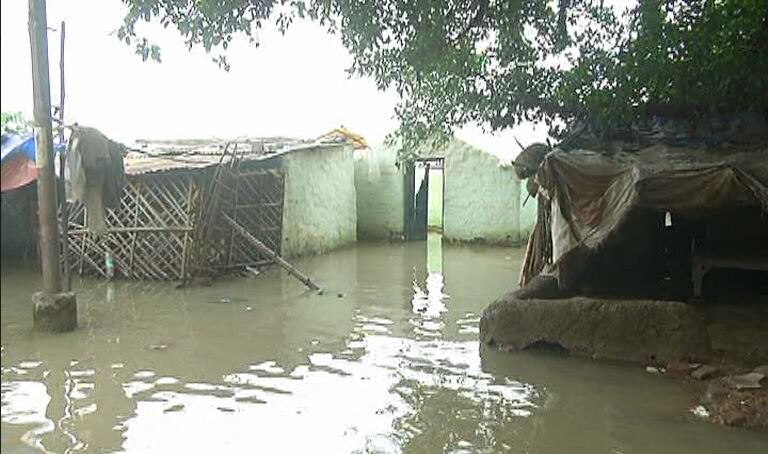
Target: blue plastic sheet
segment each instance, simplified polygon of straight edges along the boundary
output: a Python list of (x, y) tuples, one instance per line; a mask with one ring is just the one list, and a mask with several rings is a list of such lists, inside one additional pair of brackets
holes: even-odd
[[(17, 134), (2, 134), (2, 154), (0, 159), (0, 163), (5, 162), (7, 158), (13, 157), (18, 154), (22, 154), (31, 161), (36, 162), (36, 148), (33, 135), (29, 134), (25, 134), (21, 135)], [(66, 145), (54, 143), (54, 149), (56, 153), (64, 152), (65, 146)]]

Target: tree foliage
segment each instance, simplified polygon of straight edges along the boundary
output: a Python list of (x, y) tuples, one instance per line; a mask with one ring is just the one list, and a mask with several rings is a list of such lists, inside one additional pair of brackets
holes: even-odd
[(597, 0), (445, 0), (123, 0), (130, 8), (118, 35), (128, 42), (137, 42), (137, 51), (145, 58), (159, 56), (159, 51), (134, 33), (137, 22), (154, 20), (177, 27), (189, 47), (202, 45), (222, 67), (229, 68), (224, 52), (235, 35), (243, 34), (254, 40), (254, 31), (268, 22), (276, 23), (283, 31), (295, 18), (311, 18), (337, 33), (354, 58), (349, 74), (373, 77), (380, 88), (394, 87), (402, 98), (396, 112), (402, 122), (398, 135), (408, 145), (468, 123), (476, 122), (495, 130), (507, 128), (526, 120), (544, 120), (554, 127), (578, 119), (608, 130), (625, 128), (638, 118), (656, 113), (693, 116), (721, 112), (768, 108), (768, 2), (762, 0), (643, 0), (623, 14)]
[(32, 128), (31, 126), (31, 122), (27, 120), (21, 112), (2, 112), (0, 115), (0, 130), (3, 133), (21, 133), (30, 132)]

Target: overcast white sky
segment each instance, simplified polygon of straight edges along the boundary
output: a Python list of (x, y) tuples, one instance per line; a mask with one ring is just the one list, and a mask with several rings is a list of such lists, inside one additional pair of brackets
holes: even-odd
[[(151, 35), (161, 47), (163, 63), (144, 62), (111, 34), (120, 25), (124, 10), (119, 0), (58, 0), (48, 3), (48, 26), (58, 28), (61, 19), (66, 20), (66, 120), (99, 128), (113, 138), (126, 142), (139, 138), (194, 138), (279, 135), (308, 138), (316, 137), (342, 124), (367, 138), (370, 144), (380, 143), (397, 125), (394, 115), (396, 93), (378, 91), (372, 80), (347, 78), (345, 71), (352, 58), (337, 38), (310, 22), (294, 22), (285, 37), (270, 29), (260, 32), (261, 45), (257, 48), (240, 39), (229, 48), (228, 57), (232, 67), (229, 73), (219, 69), (201, 49), (188, 50), (176, 30), (152, 26)], [(0, 39), (2, 58), (2, 111), (24, 111), (31, 117), (32, 89), (26, 0), (2, 0)], [(464, 128), (457, 136), (501, 157), (510, 158), (518, 153), (513, 134), (524, 143), (545, 139), (546, 130), (529, 126), (494, 135), (484, 133), (477, 127)], [(49, 48), (53, 103), (58, 101), (58, 33), (51, 32)]]

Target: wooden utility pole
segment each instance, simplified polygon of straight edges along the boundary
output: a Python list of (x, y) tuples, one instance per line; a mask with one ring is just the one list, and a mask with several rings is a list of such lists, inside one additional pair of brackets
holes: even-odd
[(49, 294), (55, 294), (62, 291), (60, 267), (59, 239), (57, 221), (57, 197), (52, 134), (47, 28), (46, 5), (44, 0), (29, 0), (29, 29), (31, 46), (34, 110), (34, 127), (36, 150), (37, 179), (41, 260), (44, 291)]
[(33, 86), (34, 128), (36, 151), (36, 164), (38, 172), (37, 185), (41, 259), (41, 267), (43, 276), (43, 291), (33, 295), (33, 320), (37, 328), (49, 331), (69, 331), (77, 328), (77, 308), (75, 296), (71, 293), (62, 293), (61, 265), (57, 211), (57, 194), (53, 147), (47, 29), (47, 16), (45, 0), (29, 0), (29, 15), (28, 22), (31, 50)]
[[(61, 251), (63, 255), (63, 288), (66, 292), (71, 290), (71, 276), (69, 262), (69, 240), (68, 236), (69, 224), (68, 219), (69, 213), (66, 195), (64, 172), (66, 161), (65, 153), (59, 152), (59, 192), (61, 219), (62, 248)], [(64, 68), (65, 42), (65, 22), (62, 20), (60, 30), (60, 60), (59, 64), (60, 74), (59, 132), (58, 136), (59, 144), (63, 146), (65, 138), (64, 133), (65, 82), (64, 77), (65, 72)]]

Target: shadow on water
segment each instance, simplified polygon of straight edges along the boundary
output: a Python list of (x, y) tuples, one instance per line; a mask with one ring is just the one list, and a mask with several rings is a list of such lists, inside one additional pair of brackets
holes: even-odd
[(622, 364), (604, 364), (552, 356), (480, 351), (477, 337), (481, 308), (515, 285), (522, 253), (519, 249), (443, 246), (441, 237), (432, 235), (424, 242), (390, 245), (362, 244), (322, 256), (301, 259), (300, 266), (326, 286), (324, 295), (311, 294), (277, 268), (252, 279), (227, 279), (207, 288), (174, 289), (171, 284), (84, 280), (77, 285), (81, 328), (72, 334), (48, 335), (31, 331), (30, 295), (39, 282), (32, 270), (2, 266), (2, 452), (24, 452), (31, 448), (56, 452), (416, 452), (636, 453), (653, 452), (766, 452), (767, 436), (695, 423), (686, 414), (692, 398), (682, 386)]

